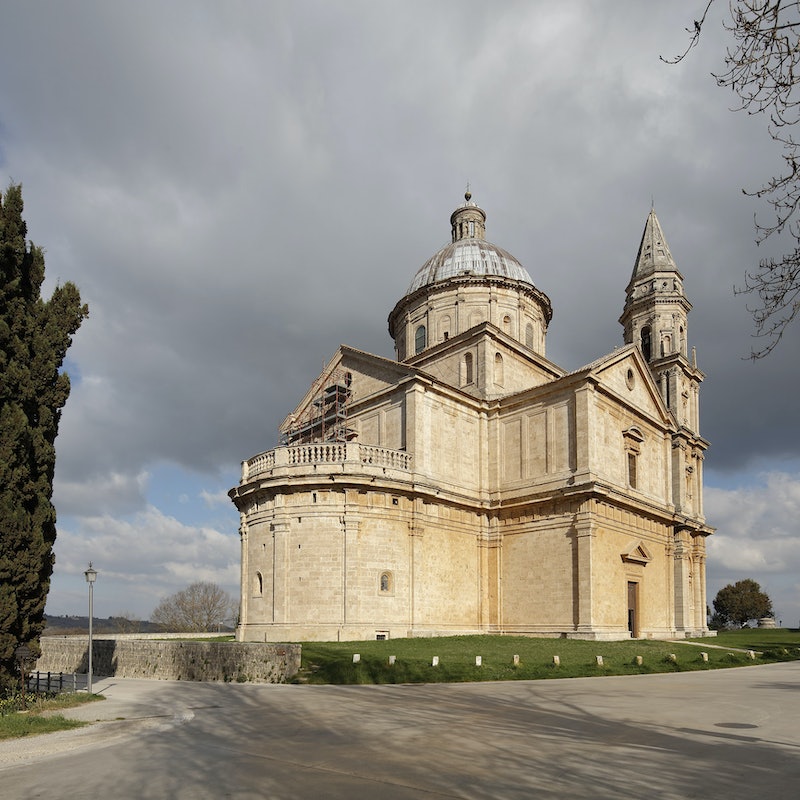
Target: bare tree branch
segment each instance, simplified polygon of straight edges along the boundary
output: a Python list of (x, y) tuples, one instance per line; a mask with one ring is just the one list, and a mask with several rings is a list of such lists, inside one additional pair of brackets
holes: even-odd
[(675, 64), (680, 63), (699, 42), (703, 24), (704, 24), (709, 10), (714, 0), (709, 0), (700, 20), (695, 20), (692, 28), (685, 29), (691, 36), (689, 43), (683, 53), (671, 59), (665, 58), (662, 56), (658, 57), (664, 62), (670, 64)]
[[(751, 351), (750, 358), (759, 359), (771, 353), (781, 340), (788, 326), (800, 312), (800, 221), (796, 215), (800, 206), (800, 142), (796, 141), (791, 130), (800, 120), (800, 97), (795, 90), (800, 80), (800, 0), (729, 0), (729, 20), (723, 23), (735, 43), (726, 49), (725, 71), (714, 75), (717, 85), (732, 90), (740, 102), (735, 109), (751, 115), (766, 115), (768, 133), (781, 147), (784, 170), (754, 190), (743, 190), (746, 195), (766, 201), (774, 215), (768, 222), (755, 217), (756, 243), (760, 245), (769, 237), (785, 235), (794, 240), (790, 250), (780, 257), (762, 259), (756, 269), (746, 272), (744, 284), (733, 289), (736, 294), (750, 294), (758, 299), (758, 305), (748, 308), (755, 323), (755, 337), (765, 339), (764, 345)], [(689, 45), (684, 53), (672, 60), (661, 59), (670, 64), (679, 63), (698, 42), (703, 24), (713, 0), (709, 0), (700, 21), (695, 23)]]
[(152, 613), (151, 621), (160, 625), (166, 630), (180, 632), (203, 632), (216, 630), (228, 620), (235, 616), (236, 607), (232, 597), (219, 586), (209, 582), (196, 582), (178, 592), (163, 599)]

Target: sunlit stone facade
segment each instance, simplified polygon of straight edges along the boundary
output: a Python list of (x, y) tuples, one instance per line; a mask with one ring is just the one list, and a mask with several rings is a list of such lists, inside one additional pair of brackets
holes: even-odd
[(347, 640), (473, 633), (529, 634), (602, 639), (690, 636), (706, 633), (705, 539), (712, 531), (705, 523), (702, 504), (703, 455), (708, 443), (699, 435), (698, 389), (703, 376), (687, 351), (688, 300), (654, 211), (649, 214), (621, 317), (625, 346), (570, 374), (545, 358), (545, 336), (552, 313), (550, 303), (515, 257), (485, 241), (485, 213), (468, 196), (451, 217), (452, 242), (422, 266), (388, 318), (397, 362), (342, 346), (280, 429), (285, 444), (244, 461), (240, 485), (229, 492), (240, 513), (242, 554), (240, 641)]

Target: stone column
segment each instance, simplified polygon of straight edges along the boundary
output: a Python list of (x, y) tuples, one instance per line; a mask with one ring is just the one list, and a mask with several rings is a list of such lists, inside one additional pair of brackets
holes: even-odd
[[(695, 505), (696, 511), (696, 515), (700, 517), (704, 517), (704, 472), (703, 468), (704, 462), (704, 454), (699, 448), (696, 452), (695, 466), (696, 478), (696, 501)], [(705, 552), (705, 544), (703, 540), (703, 552)]]

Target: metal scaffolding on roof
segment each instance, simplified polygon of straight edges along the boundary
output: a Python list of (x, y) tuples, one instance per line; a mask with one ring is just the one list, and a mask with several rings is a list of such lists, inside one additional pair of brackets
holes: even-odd
[(352, 440), (357, 436), (356, 432), (347, 426), (348, 405), (352, 395), (351, 388), (352, 374), (343, 370), (336, 370), (323, 381), (318, 382), (314, 396), (304, 413), (295, 420), (283, 436), (283, 444), (288, 445), (328, 442), (344, 442)]

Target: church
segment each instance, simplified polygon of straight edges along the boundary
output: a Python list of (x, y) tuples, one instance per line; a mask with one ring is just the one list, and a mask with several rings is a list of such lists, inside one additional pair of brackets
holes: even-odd
[(705, 540), (712, 532), (703, 514), (703, 462), (708, 443), (699, 433), (699, 388), (704, 377), (688, 344), (689, 300), (654, 209), (647, 217), (621, 315), (624, 346), (570, 373), (546, 359), (546, 333), (553, 314), (550, 301), (516, 257), (486, 240), (486, 214), (468, 193), (450, 217), (451, 241), (420, 268), (387, 318), (396, 361), (342, 345), (280, 428), (281, 445), (243, 461), (240, 484), (228, 493), (240, 513), (241, 599), (238, 641), (356, 640), (486, 633), (610, 640), (707, 635)]

